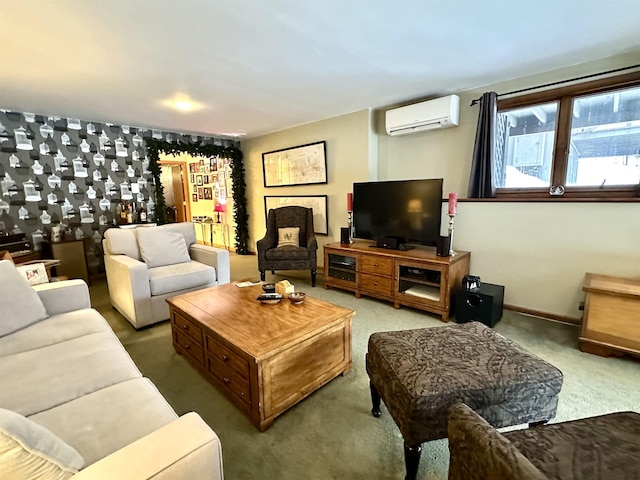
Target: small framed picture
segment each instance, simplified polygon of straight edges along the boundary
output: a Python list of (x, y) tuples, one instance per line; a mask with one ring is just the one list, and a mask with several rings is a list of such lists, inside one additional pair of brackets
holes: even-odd
[(196, 177), (198, 187), (203, 185), (203, 177), (202, 175), (198, 175)]
[(212, 157), (210, 167), (210, 171), (213, 172), (217, 171), (217, 159)]
[(17, 266), (16, 269), (28, 282), (31, 286), (38, 285), (44, 283), (48, 283), (48, 277), (44, 263), (36, 263), (32, 264), (23, 266)]
[(222, 158), (218, 158), (217, 169), (219, 171), (224, 170), (224, 159)]
[(204, 159), (200, 159), (199, 161), (199, 165), (202, 166), (204, 166)]
[(193, 193), (192, 196), (192, 202), (198, 202), (198, 195), (197, 193)]
[(210, 179), (209, 175), (204, 175), (203, 178), (203, 182), (204, 184), (208, 184), (210, 183)]
[(212, 173), (210, 176), (211, 183), (217, 183), (219, 180), (220, 176), (220, 172), (214, 172), (216, 173)]
[(204, 173), (206, 173), (206, 174), (210, 173), (210, 166), (208, 165), (204, 165)]
[(195, 178), (195, 174), (190, 174), (190, 181), (193, 185), (196, 181)]
[(207, 200), (211, 200), (213, 199), (212, 192), (212, 188), (210, 187), (204, 187), (204, 199)]
[(197, 190), (198, 193), (197, 194), (199, 200), (205, 199), (204, 198), (204, 188), (202, 187), (198, 187)]
[(196, 173), (197, 171), (197, 166), (199, 166), (195, 163), (190, 163), (189, 166), (189, 172), (192, 173)]

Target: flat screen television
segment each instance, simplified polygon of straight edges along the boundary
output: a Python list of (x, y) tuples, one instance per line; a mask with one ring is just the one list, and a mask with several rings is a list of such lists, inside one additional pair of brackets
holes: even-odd
[(426, 179), (353, 183), (353, 208), (354, 238), (377, 240), (384, 238), (396, 238), (399, 244), (404, 244), (405, 248), (411, 244), (436, 246), (440, 235), (442, 210), (443, 179)]

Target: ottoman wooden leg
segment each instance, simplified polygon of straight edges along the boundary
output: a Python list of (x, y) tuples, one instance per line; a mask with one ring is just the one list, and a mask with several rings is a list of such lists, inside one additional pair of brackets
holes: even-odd
[(405, 457), (405, 461), (406, 473), (405, 480), (415, 480), (416, 478), (420, 460), (421, 452), (421, 445), (414, 446), (410, 446), (405, 444), (404, 447)]
[(533, 428), (544, 425), (548, 423), (548, 420), (543, 420), (541, 421), (540, 421), (529, 423), (529, 427), (532, 428)]
[(371, 412), (374, 417), (378, 418), (381, 416), (381, 412), (380, 408), (381, 400), (376, 388), (371, 381), (370, 384), (370, 388), (372, 403), (372, 408)]

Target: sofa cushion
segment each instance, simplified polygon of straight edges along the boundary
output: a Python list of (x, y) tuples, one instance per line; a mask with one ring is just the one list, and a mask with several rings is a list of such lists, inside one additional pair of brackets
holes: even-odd
[(138, 439), (173, 421), (177, 416), (172, 408), (149, 380), (141, 377), (115, 384), (49, 410), (33, 415), (31, 419), (51, 430), (79, 451), (89, 465)]
[(183, 236), (187, 245), (190, 246), (196, 243), (195, 224), (192, 222), (182, 222), (178, 223), (171, 223), (163, 225), (158, 227), (153, 227), (163, 231), (171, 231), (181, 233)]
[(110, 332), (111, 328), (104, 318), (95, 309), (82, 309), (71, 312), (53, 315), (45, 321), (35, 323), (9, 336), (0, 337), (0, 357), (36, 349), (44, 347), (97, 332)]
[(297, 247), (299, 246), (299, 239), (300, 227), (286, 227), (284, 228), (278, 228), (278, 248), (286, 246)]
[(0, 357), (0, 372), (2, 372), (2, 388), (0, 388), (0, 406), (7, 408), (27, 416), (46, 410), (108, 386), (133, 378), (141, 377), (141, 374), (113, 332), (102, 332), (87, 335), (33, 350), (6, 356)]
[(189, 262), (151, 268), (148, 271), (151, 295), (155, 296), (187, 289), (215, 284), (216, 280), (216, 272), (214, 268), (204, 264), (194, 261)]
[(187, 246), (183, 235), (178, 232), (167, 230), (160, 230), (153, 228), (141, 228), (138, 233), (138, 242), (142, 258), (149, 268), (189, 262), (191, 260), (189, 256)]
[(2, 478), (13, 479), (41, 478), (52, 479), (66, 479), (85, 466), (84, 459), (76, 450), (46, 428), (19, 414), (5, 409), (0, 409), (0, 454), (2, 474)]
[(104, 235), (106, 246), (106, 252), (110, 254), (121, 255), (125, 255), (136, 260), (140, 260), (141, 258), (137, 240), (137, 229), (110, 228), (105, 231)]
[(11, 261), (0, 260), (0, 305), (2, 305), (2, 314), (0, 317), (0, 338), (48, 317), (44, 306), (37, 293), (21, 275), (17, 271), (15, 266)]

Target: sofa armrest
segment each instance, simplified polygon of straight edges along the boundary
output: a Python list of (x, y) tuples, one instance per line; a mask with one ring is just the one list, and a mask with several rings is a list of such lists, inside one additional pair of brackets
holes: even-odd
[(192, 412), (184, 415), (178, 419), (85, 468), (73, 476), (73, 480), (139, 480), (155, 478), (166, 480), (198, 479), (209, 480), (223, 480), (222, 448), (218, 437), (197, 413)]
[(225, 249), (198, 244), (192, 244), (189, 248), (190, 257), (194, 260), (201, 263), (214, 267), (216, 271), (216, 276), (217, 280), (220, 285), (230, 283), (230, 257), (229, 252)]
[(49, 316), (87, 308), (91, 308), (91, 304), (88, 286), (83, 280), (76, 279), (43, 284), (32, 286), (38, 294)]
[[(151, 294), (150, 290), (148, 268), (146, 264), (142, 262), (124, 255), (105, 255), (104, 260), (110, 299), (112, 304), (116, 308), (135, 325), (135, 321), (142, 313), (137, 312), (150, 312), (148, 304)], [(149, 324), (141, 319), (141, 325)]]

